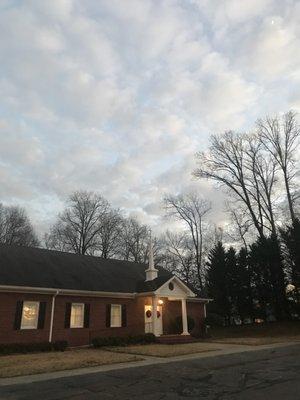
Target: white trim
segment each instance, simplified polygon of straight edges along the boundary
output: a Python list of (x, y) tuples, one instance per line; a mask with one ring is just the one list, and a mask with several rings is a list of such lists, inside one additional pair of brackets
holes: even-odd
[(187, 298), (187, 301), (190, 302), (198, 302), (207, 304), (208, 303), (212, 301), (213, 301), (213, 299), (201, 298)]
[(136, 294), (134, 293), (109, 292), (97, 291), (90, 291), (76, 290), (66, 289), (48, 288), (38, 287), (16, 286), (0, 285), (0, 292), (12, 292), (25, 293), (48, 294), (55, 294), (58, 290), (60, 295), (72, 295), (76, 296), (78, 295), (82, 296), (97, 297), (105, 297), (126, 298), (134, 298)]
[(62, 295), (96, 297), (124, 298), (130, 298), (150, 296), (157, 294), (160, 289), (166, 284), (170, 282), (174, 278), (179, 281), (181, 285), (187, 288), (192, 294), (192, 296), (188, 296), (187, 301), (203, 302), (207, 303), (214, 300), (209, 298), (202, 298), (194, 297), (197, 295), (191, 291), (178, 277), (174, 276), (164, 283), (164, 284), (154, 291), (147, 292), (131, 293), (112, 292), (96, 291), (90, 291), (76, 290), (66, 289), (48, 288), (38, 287), (20, 286), (0, 285), (0, 292), (10, 292), (25, 293), (46, 294), (53, 295), (59, 292), (58, 295)]

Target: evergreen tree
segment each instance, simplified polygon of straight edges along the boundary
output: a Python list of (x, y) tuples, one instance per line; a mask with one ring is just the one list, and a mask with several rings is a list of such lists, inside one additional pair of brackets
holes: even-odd
[(268, 238), (259, 238), (255, 243), (250, 246), (250, 263), (253, 273), (253, 282), (255, 294), (255, 298), (257, 302), (258, 309), (262, 314), (258, 316), (267, 317), (272, 310), (278, 320), (285, 319), (288, 315), (287, 299), (285, 293), (285, 281), (282, 258), (277, 238), (273, 235)]
[(236, 251), (232, 246), (226, 251), (225, 258), (225, 278), (223, 283), (226, 289), (226, 293), (228, 297), (228, 301), (230, 306), (230, 317), (238, 315), (238, 292), (240, 283), (239, 281), (239, 277), (237, 269), (237, 260)]
[(289, 278), (289, 282), (296, 288), (288, 293), (290, 306), (292, 313), (300, 314), (300, 220), (296, 219), (291, 226), (281, 230), (281, 236), (283, 241), (284, 247), (284, 252), (285, 260), (287, 271)]
[(249, 263), (247, 250), (243, 247), (239, 252), (237, 258), (237, 279), (238, 284), (237, 291), (237, 309), (242, 321), (246, 318), (250, 317), (253, 318), (253, 298), (251, 284), (251, 271)]
[(228, 321), (231, 313), (226, 284), (226, 253), (222, 243), (218, 242), (210, 251), (208, 257), (208, 264), (207, 279), (208, 293), (211, 298), (213, 298), (213, 302), (211, 306), (211, 310), (216, 313), (221, 315)]
[(296, 288), (298, 292), (300, 289), (300, 220), (296, 219), (293, 224), (285, 229), (281, 229), (281, 235), (283, 242), (285, 246), (285, 251), (284, 253), (288, 268), (291, 282)]

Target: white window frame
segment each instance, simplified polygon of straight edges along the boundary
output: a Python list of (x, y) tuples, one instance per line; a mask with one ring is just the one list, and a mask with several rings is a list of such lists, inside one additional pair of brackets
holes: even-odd
[[(36, 329), (38, 328), (39, 312), (40, 306), (40, 302), (38, 301), (25, 301), (23, 302), (22, 311), (21, 324), (20, 328), (21, 330)], [(30, 305), (34, 304), (37, 305), (37, 313), (36, 318), (33, 324), (30, 326), (24, 324), (24, 307), (30, 304)]]
[[(122, 305), (120, 304), (111, 304), (110, 321), (110, 327), (117, 328), (122, 327)], [(113, 320), (112, 319), (113, 315), (112, 311), (113, 307), (118, 308), (119, 310), (119, 324), (113, 324)]]
[[(85, 308), (85, 304), (83, 303), (71, 303), (71, 307), (70, 320), (70, 328), (83, 328), (84, 326), (84, 320)], [(82, 309), (82, 321), (80, 325), (73, 325), (72, 322), (72, 312), (73, 306), (80, 306)]]

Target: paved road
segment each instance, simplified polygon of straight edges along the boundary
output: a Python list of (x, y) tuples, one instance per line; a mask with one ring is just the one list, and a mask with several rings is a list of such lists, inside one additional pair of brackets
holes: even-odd
[(182, 400), (186, 399), (209, 400), (300, 400), (300, 345), (251, 352), (189, 360), (164, 364), (154, 365), (138, 368), (132, 368), (59, 379), (55, 380), (10, 386), (0, 388), (0, 400), (52, 400), (56, 399), (89, 400), (99, 399), (104, 400), (120, 399), (125, 400)]

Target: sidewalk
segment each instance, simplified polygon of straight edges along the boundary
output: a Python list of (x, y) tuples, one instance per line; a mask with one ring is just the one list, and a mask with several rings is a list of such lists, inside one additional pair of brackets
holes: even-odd
[(258, 351), (266, 349), (284, 347), (299, 344), (299, 342), (288, 342), (284, 343), (280, 343), (257, 346), (242, 345), (222, 344), (222, 349), (218, 343), (218, 350), (212, 350), (205, 352), (181, 356), (178, 356), (166, 358), (162, 358), (150, 356), (144, 356), (142, 361), (135, 361), (127, 363), (123, 363), (107, 365), (95, 367), (84, 368), (47, 373), (9, 378), (4, 378), (0, 379), (0, 387), (11, 385), (26, 384), (36, 382), (46, 381), (60, 378), (84, 375), (110, 371), (141, 367), (159, 364), (166, 364), (174, 362), (196, 359), (208, 358), (225, 355), (238, 353)]

